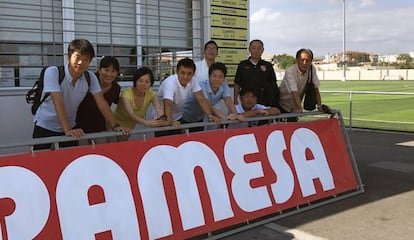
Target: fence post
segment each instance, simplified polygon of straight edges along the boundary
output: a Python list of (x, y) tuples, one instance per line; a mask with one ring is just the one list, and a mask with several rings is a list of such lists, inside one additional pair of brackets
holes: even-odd
[(349, 94), (349, 100), (350, 104), (349, 109), (349, 129), (352, 130), (352, 91), (350, 91)]

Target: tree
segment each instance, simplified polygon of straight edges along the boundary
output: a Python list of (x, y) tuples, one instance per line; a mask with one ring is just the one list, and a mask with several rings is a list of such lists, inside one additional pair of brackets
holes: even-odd
[(274, 55), (272, 61), (276, 65), (278, 69), (285, 69), (290, 66), (294, 64), (296, 61), (294, 57), (290, 55), (284, 54), (280, 54), (282, 55)]
[(413, 67), (413, 60), (409, 54), (401, 54), (397, 57), (398, 67), (398, 68), (403, 69), (409, 69)]

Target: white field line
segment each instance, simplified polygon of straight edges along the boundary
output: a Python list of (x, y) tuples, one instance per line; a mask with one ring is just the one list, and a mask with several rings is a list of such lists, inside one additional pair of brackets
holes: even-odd
[[(379, 122), (390, 123), (407, 124), (414, 124), (414, 122), (410, 122), (396, 121), (380, 120), (366, 119), (358, 118), (354, 118), (353, 116), (352, 120), (364, 121), (369, 122)], [(343, 116), (344, 120), (349, 118), (347, 118), (347, 117)]]
[(390, 92), (372, 91), (321, 91), (321, 93), (345, 93), (350, 94), (348, 93), (357, 94), (375, 94), (392, 95), (414, 95), (414, 93), (408, 92)]

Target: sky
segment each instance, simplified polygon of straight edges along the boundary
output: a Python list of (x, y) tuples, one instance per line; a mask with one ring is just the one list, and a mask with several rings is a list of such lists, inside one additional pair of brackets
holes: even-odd
[(324, 56), (328, 54), (340, 53), (343, 49), (343, 23), (344, 1), (345, 1), (345, 43), (346, 50), (360, 51), (375, 54), (384, 55), (408, 53), (414, 50), (414, 1), (410, 0), (250, 0), (250, 39), (261, 39), (264, 43), (264, 54), (283, 54), (294, 55), (299, 48), (309, 48), (313, 50), (315, 56)]

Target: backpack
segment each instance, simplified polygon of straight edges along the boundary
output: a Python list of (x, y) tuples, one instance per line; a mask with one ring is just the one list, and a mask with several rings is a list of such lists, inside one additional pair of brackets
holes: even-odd
[[(45, 70), (49, 67), (44, 67), (41, 71), (39, 78), (34, 84), (32, 88), (26, 93), (26, 101), (28, 104), (32, 104), (31, 109), (32, 114), (35, 115), (37, 110), (50, 94), (49, 92), (45, 93), (45, 94), (42, 99), (42, 94), (44, 86), (44, 76)], [(59, 73), (59, 85), (61, 84), (63, 80), (65, 75), (64, 66), (60, 65), (61, 66), (57, 66)], [(85, 75), (88, 85), (89, 87), (90, 85), (90, 76), (88, 71), (85, 71)]]

